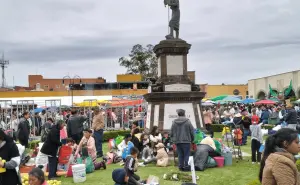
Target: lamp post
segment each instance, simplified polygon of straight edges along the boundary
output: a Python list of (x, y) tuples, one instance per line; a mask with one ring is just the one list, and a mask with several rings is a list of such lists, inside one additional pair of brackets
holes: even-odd
[(69, 90), (71, 90), (71, 98), (72, 108), (73, 106), (73, 93), (75, 81), (77, 79), (79, 79), (80, 85), (80, 86), (82, 85), (82, 81), (80, 77), (81, 76), (76, 75), (72, 78), (68, 75), (66, 76), (64, 76), (62, 82), (63, 85), (65, 85), (65, 80), (68, 79), (69, 79), (69, 83), (68, 87), (69, 85)]

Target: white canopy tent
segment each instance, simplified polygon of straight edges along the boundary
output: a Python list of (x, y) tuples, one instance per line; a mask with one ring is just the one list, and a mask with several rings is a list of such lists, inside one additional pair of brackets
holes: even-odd
[[(38, 107), (46, 106), (45, 104), (45, 100), (61, 100), (61, 105), (73, 106), (72, 105), (72, 97), (70, 96), (59, 96), (55, 97), (28, 97), (10, 98), (0, 98), (0, 102), (2, 100), (8, 100), (8, 99), (12, 101), (12, 104), (17, 104), (17, 101), (24, 100), (29, 100), (27, 99), (33, 100), (35, 104), (37, 104)], [(73, 96), (73, 102), (76, 103), (80, 103), (87, 99), (107, 100), (112, 100), (112, 96)]]

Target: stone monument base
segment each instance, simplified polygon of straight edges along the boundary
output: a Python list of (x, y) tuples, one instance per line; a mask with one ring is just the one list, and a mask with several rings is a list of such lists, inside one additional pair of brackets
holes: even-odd
[(184, 109), (186, 112), (186, 117), (189, 118), (194, 127), (204, 129), (203, 119), (203, 115), (201, 109), (201, 101), (204, 97), (206, 93), (197, 91), (195, 92), (156, 92), (145, 94), (144, 97), (148, 103), (147, 120), (146, 124), (146, 128), (150, 129), (157, 125), (160, 130), (169, 131), (171, 128), (173, 120), (178, 117), (176, 110), (179, 109)]

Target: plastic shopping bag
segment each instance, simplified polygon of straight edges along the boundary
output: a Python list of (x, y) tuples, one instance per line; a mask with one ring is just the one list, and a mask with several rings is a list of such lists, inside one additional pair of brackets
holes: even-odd
[(116, 146), (120, 144), (124, 139), (124, 136), (119, 136), (115, 138), (115, 142)]
[(159, 178), (155, 176), (151, 175), (150, 175), (147, 180), (147, 184), (152, 184), (150, 185), (154, 184), (152, 185), (158, 185), (159, 183)]
[(86, 169), (86, 173), (91, 173), (95, 170), (93, 161), (91, 157), (87, 157), (85, 161)]
[(264, 145), (262, 144), (259, 149), (259, 152), (262, 153), (263, 153), (264, 149)]
[(194, 143), (198, 145), (199, 144), (201, 144), (199, 143), (203, 140), (204, 136), (204, 133), (199, 129), (198, 128), (195, 132), (195, 136)]

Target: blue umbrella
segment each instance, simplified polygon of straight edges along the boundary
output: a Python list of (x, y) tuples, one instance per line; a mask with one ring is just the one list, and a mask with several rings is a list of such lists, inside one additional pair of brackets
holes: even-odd
[(249, 104), (254, 103), (257, 101), (255, 99), (251, 98), (247, 98), (242, 101), (240, 102), (243, 104)]
[(34, 113), (39, 113), (43, 111), (45, 109), (41, 108), (36, 108), (35, 110), (34, 108)]

